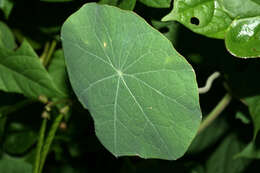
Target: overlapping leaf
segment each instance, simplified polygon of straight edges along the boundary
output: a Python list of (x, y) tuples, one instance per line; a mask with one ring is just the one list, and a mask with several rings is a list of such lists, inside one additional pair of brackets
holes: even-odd
[(35, 53), (28, 43), (25, 41), (20, 48), (16, 51), (12, 51), (4, 48), (0, 48), (0, 90), (8, 92), (14, 92), (22, 94), (29, 97), (36, 98), (41, 95), (44, 95), (48, 97), (62, 97), (63, 95), (57, 88), (48, 73), (43, 66)]
[(182, 156), (188, 147), (196, 133), (201, 119), (201, 115), (198, 98), (198, 90), (194, 72), (191, 67), (182, 56), (179, 55), (166, 38), (150, 26), (141, 18), (131, 12), (121, 10), (117, 8), (105, 5), (98, 5), (94, 3), (90, 3), (85, 5), (68, 19), (62, 27), (62, 39), (66, 62), (70, 80), (73, 88), (81, 103), (90, 110), (95, 123), (96, 134), (105, 147), (116, 156), (129, 155), (136, 155), (146, 158), (176, 159)]

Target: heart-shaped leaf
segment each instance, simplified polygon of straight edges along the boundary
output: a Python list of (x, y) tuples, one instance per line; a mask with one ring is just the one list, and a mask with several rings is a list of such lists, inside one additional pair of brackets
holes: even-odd
[(192, 68), (182, 56), (178, 54), (169, 41), (161, 34), (146, 23), (143, 19), (132, 12), (121, 10), (115, 7), (104, 5), (98, 5), (94, 3), (88, 3), (66, 20), (62, 28), (62, 40), (69, 77), (74, 91), (82, 104), (89, 109), (95, 123), (96, 134), (105, 147), (116, 156), (129, 155), (137, 155), (144, 158), (176, 159), (182, 156), (188, 147), (195, 135), (201, 120), (201, 115), (198, 97), (198, 90), (194, 72)]

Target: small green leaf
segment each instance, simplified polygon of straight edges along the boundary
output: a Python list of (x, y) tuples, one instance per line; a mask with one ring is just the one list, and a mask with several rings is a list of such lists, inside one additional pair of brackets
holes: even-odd
[(146, 5), (150, 7), (159, 8), (169, 8), (171, 4), (171, 0), (138, 0), (141, 2)]
[(63, 92), (64, 95), (68, 96), (69, 91), (68, 86), (68, 78), (67, 74), (66, 69), (63, 52), (62, 50), (57, 50), (54, 54), (51, 62), (48, 68), (48, 71), (53, 80), (60, 91)]
[(14, 37), (11, 31), (8, 26), (4, 23), (0, 21), (0, 46), (1, 48), (5, 48), (13, 50), (15, 48), (16, 48), (15, 38)]
[(234, 20), (227, 32), (226, 35), (225, 42), (226, 46), (230, 53), (237, 57), (248, 58), (260, 57), (260, 17), (251, 17), (253, 18), (248, 18), (236, 20)]
[(31, 173), (32, 171), (32, 165), (28, 163), (21, 159), (8, 157), (7, 156), (5, 157), (0, 159), (0, 172), (3, 173)]
[(117, 6), (122, 9), (127, 10), (133, 10), (135, 6), (136, 2), (136, 0), (100, 0), (99, 3), (101, 4), (105, 4), (110, 5)]
[(23, 94), (28, 97), (36, 98), (41, 95), (44, 95), (48, 97), (63, 97), (63, 95), (56, 87), (53, 81), (41, 63), (38, 57), (28, 43), (25, 41), (17, 51), (11, 51), (6, 49), (0, 48), (0, 90), (8, 92), (14, 92), (18, 93)]
[(206, 173), (243, 173), (243, 171), (249, 163), (249, 161), (244, 159), (234, 159), (234, 155), (241, 151), (242, 147), (243, 149), (243, 144), (238, 140), (236, 136), (232, 135), (228, 135), (225, 139), (211, 156), (207, 161), (206, 164)]
[(88, 3), (66, 20), (62, 28), (62, 40), (69, 77), (74, 91), (82, 104), (89, 109), (94, 120), (95, 124), (96, 134), (105, 147), (116, 156), (131, 155), (137, 155), (144, 158), (176, 159), (182, 156), (188, 147), (195, 135), (201, 120), (201, 115), (198, 97), (198, 89), (193, 69), (181, 55), (174, 49), (169, 40), (164, 37), (161, 33), (151, 27), (141, 18), (132, 12), (121, 10), (111, 6)]
[(177, 45), (177, 44), (179, 33), (180, 24), (176, 22), (165, 22), (157, 21), (153, 20), (152, 23), (153, 26), (164, 34), (165, 38), (166, 37), (172, 42), (173, 46)]
[(4, 13), (6, 20), (8, 18), (10, 14), (13, 7), (13, 3), (14, 4), (12, 0), (0, 0), (0, 8)]
[(23, 132), (9, 133), (8, 135), (4, 142), (3, 146), (5, 151), (11, 154), (22, 154), (28, 150), (37, 140), (37, 136), (34, 132), (30, 131), (21, 131)]
[(253, 121), (254, 127), (254, 138), (255, 140), (256, 136), (260, 129), (260, 96), (251, 96), (253, 97), (248, 97), (244, 99), (249, 108), (249, 111)]

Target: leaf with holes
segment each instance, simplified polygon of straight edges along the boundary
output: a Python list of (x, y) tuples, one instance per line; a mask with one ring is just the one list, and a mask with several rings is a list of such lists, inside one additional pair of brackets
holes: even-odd
[(201, 120), (201, 115), (198, 97), (198, 90), (194, 72), (192, 68), (182, 56), (178, 54), (169, 41), (161, 34), (146, 23), (143, 19), (132, 12), (121, 10), (115, 7), (104, 5), (98, 5), (94, 3), (88, 3), (66, 20), (62, 28), (62, 40), (69, 77), (74, 91), (82, 104), (89, 109), (95, 123), (96, 134), (105, 147), (116, 156), (131, 155), (137, 155), (144, 158), (176, 159), (182, 156), (188, 147), (195, 135)]
[(183, 24), (190, 29), (195, 32), (209, 37), (218, 38), (224, 39), (225, 33), (234, 18), (244, 17), (242, 18), (256, 16), (260, 15), (260, 5), (256, 3), (251, 0), (192, 0), (194, 1), (186, 0), (174, 0), (174, 8), (168, 15), (163, 18), (163, 21), (176, 20)]

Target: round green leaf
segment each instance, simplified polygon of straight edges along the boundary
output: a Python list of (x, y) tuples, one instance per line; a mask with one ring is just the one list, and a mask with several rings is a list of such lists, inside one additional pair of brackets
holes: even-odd
[(232, 23), (226, 34), (225, 43), (227, 48), (230, 52), (232, 54), (235, 56), (245, 58), (249, 58), (260, 57), (260, 17), (251, 17), (253, 18), (248, 18), (236, 20)]
[(143, 19), (132, 12), (121, 10), (115, 7), (104, 5), (98, 5), (94, 3), (88, 3), (66, 20), (63, 26), (61, 34), (67, 68), (72, 86), (78, 98), (83, 105), (88, 108), (94, 120), (95, 124), (96, 134), (104, 146), (116, 156), (131, 155), (137, 155), (144, 158), (176, 159), (182, 156), (189, 146), (197, 131), (201, 119), (201, 115), (198, 97), (198, 90), (195, 75), (193, 69), (187, 62), (173, 47), (170, 42), (161, 34), (146, 23)]

